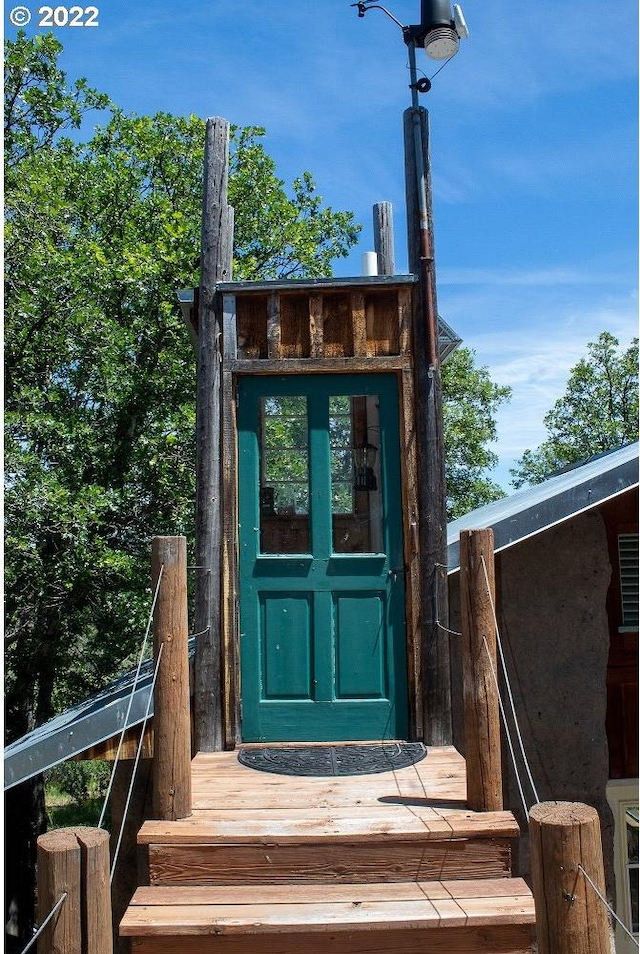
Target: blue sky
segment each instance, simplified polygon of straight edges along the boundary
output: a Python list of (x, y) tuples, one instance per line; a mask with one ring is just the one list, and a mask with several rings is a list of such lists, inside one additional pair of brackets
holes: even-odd
[[(472, 34), (420, 99), (430, 114), (439, 311), (497, 382), (513, 386), (512, 403), (499, 414), (498, 467), (493, 476), (507, 488), (512, 461), (544, 439), (543, 415), (563, 392), (569, 371), (601, 330), (609, 330), (626, 343), (637, 333), (637, 12), (634, 0), (604, 3), (593, 0), (536, 0), (525, 5), (498, 0), (467, 0), (462, 4)], [(336, 275), (360, 274), (360, 254), (372, 247), (371, 205), (384, 199), (393, 202), (397, 271), (406, 271), (402, 128), (402, 112), (410, 102), (406, 51), (399, 28), (378, 9), (360, 19), (348, 0), (211, 0), (207, 4), (190, 0), (94, 0), (100, 11), (98, 28), (56, 28), (65, 50), (61, 63), (71, 79), (82, 75), (127, 111), (225, 116), (232, 123), (267, 127), (267, 147), (285, 180), (310, 169), (326, 203), (337, 209), (351, 209), (364, 227), (360, 245), (347, 260), (336, 263)], [(403, 24), (419, 21), (419, 0), (388, 0), (386, 6)], [(418, 64), (430, 78), (438, 67), (418, 50)], [(37, 33), (37, 3), (25, 1), (34, 16), (26, 33)], [(11, 0), (5, 6), (5, 36), (16, 34), (8, 20)]]

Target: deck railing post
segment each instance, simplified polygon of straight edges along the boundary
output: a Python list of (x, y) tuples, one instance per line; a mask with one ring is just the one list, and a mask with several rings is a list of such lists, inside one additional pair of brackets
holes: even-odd
[(113, 946), (110, 881), (109, 872), (109, 833), (101, 829), (80, 828), (55, 829), (39, 837), (37, 843), (38, 887), (38, 906), (39, 918), (42, 924), (64, 896), (64, 900), (38, 939), (38, 954), (111, 954)]
[(154, 615), (154, 656), (157, 666), (160, 651), (162, 655), (159, 663), (154, 698), (154, 750), (152, 775), (153, 785), (153, 813), (155, 818), (163, 820), (176, 820), (191, 815), (191, 739), (188, 644), (187, 578), (186, 541), (185, 537), (154, 537), (152, 543), (152, 574), (154, 591), (161, 574)]
[(460, 540), (460, 588), (463, 647), (465, 754), (467, 773), (467, 803), (473, 811), (498, 811), (503, 809), (499, 697), (497, 685), (496, 642), (497, 636), (494, 616), (495, 600), (494, 537), (491, 529), (461, 531)]
[[(606, 897), (599, 816), (595, 808), (580, 803), (560, 802), (543, 802), (532, 807), (529, 818), (531, 869), (536, 912), (536, 928), (539, 954), (610, 954), (608, 907), (601, 898)], [(593, 884), (603, 897), (598, 897)]]

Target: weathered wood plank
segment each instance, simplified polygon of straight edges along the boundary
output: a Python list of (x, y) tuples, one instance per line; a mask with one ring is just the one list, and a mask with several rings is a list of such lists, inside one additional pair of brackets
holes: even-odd
[(531, 898), (531, 892), (525, 881), (519, 878), (505, 878), (462, 881), (399, 882), (379, 884), (375, 883), (352, 885), (262, 885), (258, 886), (238, 885), (231, 886), (153, 887), (144, 886), (138, 888), (131, 902), (133, 906), (240, 904), (268, 904), (291, 903), (294, 891), (296, 903), (347, 901), (404, 901), (428, 899), (434, 901), (440, 900), (489, 899), (496, 904), (503, 898)]
[[(346, 371), (355, 373), (360, 372), (374, 373), (380, 371), (400, 371), (410, 367), (410, 358), (401, 356), (345, 357), (339, 355), (320, 358), (284, 358), (279, 360), (263, 359), (240, 359), (229, 363), (229, 370), (238, 373), (256, 373), (260, 374), (287, 373), (342, 372)], [(323, 351), (327, 355), (328, 345), (325, 337)]]
[(253, 937), (249, 947), (244, 936), (215, 937), (189, 936), (167, 938), (132, 938), (133, 954), (299, 954), (303, 951), (307, 954), (424, 954), (427, 949), (429, 954), (531, 954), (531, 928), (527, 925), (506, 925), (498, 927), (460, 928), (439, 928), (428, 931), (428, 945), (425, 949), (425, 932), (408, 930), (379, 930), (363, 932), (333, 930), (313, 935), (307, 933), (275, 934)]
[(365, 295), (361, 292), (353, 292), (350, 297), (351, 307), (351, 317), (353, 333), (353, 355), (357, 357), (367, 356), (366, 312), (365, 309)]
[(424, 897), (414, 900), (375, 901), (357, 900), (297, 903), (263, 904), (216, 904), (213, 911), (209, 905), (183, 905), (178, 912), (171, 906), (135, 907), (126, 927), (129, 932), (136, 928), (148, 936), (166, 934), (171, 927), (178, 926), (180, 934), (209, 934), (213, 919), (217, 934), (235, 934), (286, 933), (304, 930), (310, 933), (322, 932), (330, 928), (345, 930), (375, 930), (393, 926), (407, 929), (476, 926), (499, 923), (506, 924), (531, 923), (532, 905), (520, 897), (499, 899), (499, 904), (492, 904), (490, 899), (474, 899), (461, 902), (456, 899), (430, 899)]
[(269, 295), (267, 307), (267, 339), (268, 357), (271, 359), (278, 359), (282, 358), (282, 336), (280, 302), (280, 296), (276, 293)]
[(321, 295), (314, 294), (309, 296), (309, 317), (310, 339), (310, 354), (311, 358), (321, 358), (324, 353), (323, 347), (324, 339), (324, 322), (323, 299)]
[(425, 840), (368, 842), (361, 844), (347, 842), (274, 845), (149, 845), (149, 872), (151, 885), (291, 883), (354, 883), (372, 881), (428, 880), (510, 877), (510, 845), (508, 839), (462, 839), (433, 842)]
[(223, 361), (235, 360), (238, 355), (236, 297), (231, 295), (225, 295), (222, 299), (222, 339)]
[(205, 813), (182, 822), (178, 825), (155, 821), (147, 822), (140, 830), (138, 844), (168, 844), (241, 843), (245, 842), (275, 844), (307, 843), (312, 839), (321, 838), (325, 843), (351, 841), (358, 843), (364, 838), (370, 841), (387, 841), (391, 837), (407, 840), (440, 840), (444, 838), (496, 837), (509, 838), (519, 835), (518, 826), (510, 812), (451, 814), (443, 817), (428, 813), (430, 809), (413, 808), (410, 812), (405, 806), (388, 806), (387, 810), (355, 814), (338, 810), (326, 811), (299, 810), (292, 814), (291, 809), (255, 812), (248, 818), (242, 813), (223, 811)]
[(398, 290), (397, 298), (398, 304), (399, 347), (400, 354), (403, 355), (410, 353), (412, 336), (411, 326), (412, 320), (412, 289), (404, 287)]

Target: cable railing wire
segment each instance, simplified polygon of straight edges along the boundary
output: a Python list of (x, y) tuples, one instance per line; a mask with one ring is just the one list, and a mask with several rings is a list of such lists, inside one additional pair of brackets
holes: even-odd
[(130, 783), (124, 808), (122, 820), (117, 843), (114, 853), (110, 876), (110, 881), (112, 884), (114, 876), (130, 804), (143, 745), (145, 732), (158, 675), (164, 644), (160, 644), (159, 650), (149, 695), (133, 768)]
[(514, 749), (503, 703), (500, 692), (497, 675), (490, 650), (485, 636), (483, 635), (483, 641), (487, 654), (496, 689), (500, 712), (501, 713), (504, 730), (512, 760), (518, 788), (524, 811), (525, 816), (528, 816), (529, 809), (526, 801), (522, 784), (518, 770)]
[(640, 944), (638, 940), (630, 931), (613, 909), (606, 898), (602, 894), (592, 879), (581, 864), (579, 862), (577, 867), (582, 873), (588, 883), (598, 897), (608, 910), (611, 915), (636, 946), (640, 948)]
[(127, 709), (107, 789), (99, 821), (97, 827), (102, 828), (107, 807), (114, 781), (115, 775), (127, 729), (132, 706), (139, 679), (141, 668), (145, 657), (147, 641), (153, 620), (165, 564), (161, 564), (151, 607), (137, 667), (129, 697)]
[(34, 944), (58, 911), (68, 896), (68, 892), (64, 892), (42, 923), (37, 929), (33, 936), (22, 951), (22, 954), (26, 954), (32, 948)]

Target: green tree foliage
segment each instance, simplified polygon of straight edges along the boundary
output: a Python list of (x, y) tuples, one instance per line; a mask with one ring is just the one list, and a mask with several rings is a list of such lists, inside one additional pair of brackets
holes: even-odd
[[(69, 89), (57, 62), (61, 46), (51, 35), (28, 40), (21, 36), (7, 47), (6, 337), (7, 697), (10, 739), (48, 718), (54, 710), (101, 684), (126, 662), (139, 638), (148, 608), (148, 540), (152, 534), (190, 531), (194, 494), (194, 357), (175, 303), (175, 288), (198, 284), (204, 122), (197, 118), (127, 116), (114, 108), (86, 144), (60, 136), (79, 125), (86, 112), (108, 104), (81, 79)], [(235, 278), (327, 275), (333, 258), (346, 254), (358, 233), (351, 214), (325, 208), (307, 172), (287, 191), (264, 147), (262, 129), (233, 129), (229, 196), (236, 209)]]
[(527, 449), (512, 472), (514, 487), (538, 484), (558, 470), (636, 440), (638, 436), (638, 338), (633, 339), (627, 348), (621, 347), (618, 339), (605, 330), (588, 347), (588, 354), (571, 369), (566, 391), (543, 419), (550, 437), (535, 450)]
[(475, 366), (473, 351), (461, 346), (449, 357), (442, 370), (444, 433), (446, 461), (447, 499), (449, 519), (454, 519), (482, 505), (505, 496), (503, 490), (486, 475), (497, 464), (498, 458), (489, 445), (497, 436), (495, 415), (500, 405), (509, 400), (512, 391), (509, 387), (496, 385), (490, 378), (487, 368)]

